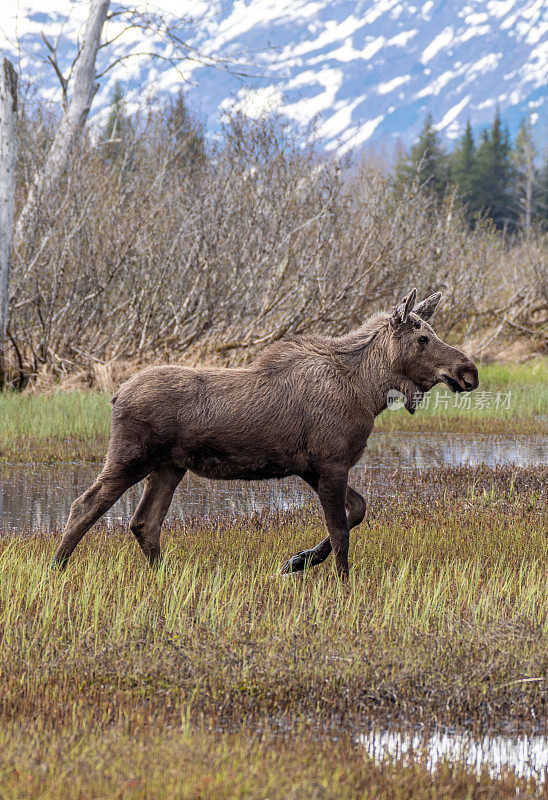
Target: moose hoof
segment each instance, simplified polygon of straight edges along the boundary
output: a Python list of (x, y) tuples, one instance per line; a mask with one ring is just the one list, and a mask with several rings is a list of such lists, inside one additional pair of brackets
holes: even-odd
[(64, 571), (68, 563), (68, 557), (54, 557), (50, 563), (50, 569), (62, 572)]
[(288, 574), (301, 572), (306, 567), (311, 565), (312, 559), (311, 555), (306, 551), (297, 554), (292, 557), (284, 564), (280, 570), (281, 574)]

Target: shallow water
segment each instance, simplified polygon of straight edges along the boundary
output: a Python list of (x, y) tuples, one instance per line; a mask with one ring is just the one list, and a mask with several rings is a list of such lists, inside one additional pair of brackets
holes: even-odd
[[(400, 434), (375, 433), (371, 436), (365, 456), (353, 470), (352, 483), (365, 492), (368, 498), (394, 495), (394, 489), (390, 482), (390, 471), (394, 469), (439, 468), (462, 465), (481, 466), (509, 465), (518, 467), (548, 464), (548, 436), (518, 437), (482, 436), (468, 437), (451, 434)], [(40, 464), (4, 465), (0, 471), (0, 529), (6, 531), (55, 529), (64, 524), (73, 500), (92, 483), (101, 465), (67, 464), (52, 466)], [(210, 519), (226, 515), (241, 516), (268, 511), (283, 511), (304, 506), (315, 500), (312, 492), (299, 478), (256, 482), (228, 481), (210, 481), (187, 473), (176, 492), (168, 518), (198, 516)], [(127, 492), (105, 516), (107, 522), (127, 521), (133, 512), (141, 492), (141, 486), (136, 486)]]
[(513, 770), (517, 776), (534, 779), (538, 782), (545, 782), (548, 768), (548, 737), (544, 735), (518, 736), (486, 736), (477, 738), (465, 733), (439, 731), (431, 733), (373, 729), (369, 733), (358, 736), (356, 741), (378, 764), (389, 758), (424, 762), (429, 770), (434, 770), (441, 761), (463, 764), (478, 774), (485, 768), (492, 777), (496, 777), (508, 770)]

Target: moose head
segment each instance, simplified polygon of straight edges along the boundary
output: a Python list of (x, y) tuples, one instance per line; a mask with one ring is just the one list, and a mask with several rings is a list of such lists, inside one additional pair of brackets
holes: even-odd
[(416, 304), (417, 289), (413, 289), (393, 310), (389, 318), (389, 329), (388, 354), (392, 369), (398, 377), (401, 389), (406, 398), (406, 407), (410, 414), (414, 412), (423, 395), (438, 383), (443, 382), (454, 392), (467, 392), (476, 389), (478, 385), (478, 370), (473, 361), (460, 350), (445, 343), (438, 337), (429, 323), (441, 299), (441, 293), (437, 292)]

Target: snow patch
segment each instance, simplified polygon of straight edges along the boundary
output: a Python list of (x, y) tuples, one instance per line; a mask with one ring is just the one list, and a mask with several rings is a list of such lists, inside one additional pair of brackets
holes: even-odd
[(516, 0), (490, 0), (487, 3), (487, 9), (490, 14), (498, 18), (501, 18), (507, 15), (515, 6)]
[(496, 103), (495, 99), (489, 98), (487, 100), (483, 101), (480, 103), (476, 104), (475, 108), (478, 110), (481, 110), (494, 107)]
[(461, 74), (462, 68), (459, 70), (448, 70), (443, 73), (423, 89), (416, 94), (416, 98), (420, 99), (430, 95), (438, 95), (443, 88), (454, 78)]
[(338, 155), (342, 155), (354, 149), (359, 147), (371, 138), (376, 129), (384, 119), (384, 115), (380, 115), (372, 120), (367, 121), (354, 131), (352, 131), (351, 135), (346, 142), (338, 147), (337, 150)]
[(453, 28), (449, 25), (439, 34), (433, 40), (424, 50), (422, 56), (421, 61), (425, 64), (432, 60), (437, 53), (441, 50), (448, 47), (448, 46), (453, 40)]
[(385, 83), (379, 84), (377, 88), (378, 93), (382, 95), (387, 94), (391, 92), (395, 89), (409, 81), (411, 77), (410, 75), (406, 75), (397, 77), (392, 80)]
[(435, 127), (440, 131), (447, 127), (458, 117), (461, 112), (470, 101), (472, 96), (467, 95), (458, 103), (454, 106), (448, 111), (446, 113), (440, 122)]
[(306, 71), (297, 76), (287, 84), (287, 89), (296, 89), (307, 86), (313, 86), (320, 84), (323, 90), (314, 96), (305, 98), (294, 103), (284, 105), (282, 110), (285, 115), (302, 123), (307, 124), (320, 114), (332, 108), (335, 102), (337, 93), (343, 82), (343, 71), (331, 68), (325, 68), (318, 72)]
[(408, 31), (404, 31), (389, 39), (387, 42), (388, 45), (405, 47), (411, 39), (417, 35), (418, 31), (417, 29), (413, 29)]
[(457, 42), (463, 43), (475, 37), (487, 35), (490, 31), (490, 25), (480, 25), (478, 26), (474, 26), (467, 29), (458, 37)]
[(364, 60), (368, 60), (372, 58), (383, 46), (386, 42), (385, 38), (382, 36), (368, 43), (365, 48), (361, 52), (361, 56)]
[(536, 44), (548, 34), (548, 22), (539, 22), (536, 27), (531, 27), (526, 37), (526, 42), (531, 45)]
[(255, 89), (242, 88), (235, 99), (231, 98), (225, 99), (221, 104), (220, 108), (224, 111), (240, 111), (251, 118), (256, 119), (260, 118), (263, 114), (273, 112), (281, 107), (283, 100), (282, 96), (279, 90), (272, 86), (268, 86)]
[(478, 13), (472, 13), (468, 14), (465, 18), (465, 23), (470, 26), (475, 26), (483, 23), (488, 21), (488, 15), (483, 12)]
[[(209, 43), (209, 52), (220, 49), (232, 40), (239, 38), (256, 28), (264, 27), (275, 22), (286, 22), (294, 24), (298, 21), (312, 18), (322, 10), (323, 3), (319, 2), (307, 2), (307, 0), (255, 0), (251, 3), (240, 0), (234, 0), (230, 13), (217, 24), (215, 37)], [(176, 15), (181, 16), (180, 4)]]
[(354, 109), (366, 99), (368, 95), (364, 94), (351, 102), (337, 104), (340, 106), (318, 129), (317, 134), (320, 139), (333, 139), (351, 128), (352, 122), (352, 116)]
[(367, 26), (377, 21), (382, 16), (390, 11), (399, 5), (399, 0), (377, 0), (373, 3), (367, 3), (373, 7), (363, 16), (363, 21)]

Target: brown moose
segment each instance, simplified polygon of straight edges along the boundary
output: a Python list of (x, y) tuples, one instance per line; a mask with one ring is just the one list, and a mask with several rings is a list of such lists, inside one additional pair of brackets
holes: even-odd
[(392, 312), (376, 314), (357, 330), (339, 337), (313, 336), (291, 338), (268, 347), (249, 367), (196, 369), (180, 366), (149, 367), (124, 383), (113, 400), (111, 435), (105, 464), (95, 483), (74, 502), (53, 563), (64, 566), (81, 538), (129, 487), (145, 478), (143, 495), (129, 525), (151, 565), (161, 559), (160, 530), (175, 490), (187, 470), (209, 478), (232, 479), (266, 479), (298, 475), (318, 493), (325, 517), (329, 536), (309, 550), (296, 554), (281, 567), (284, 574), (322, 563), (334, 550), (337, 573), (342, 579), (348, 576), (349, 530), (362, 522), (367, 506), (362, 496), (348, 485), (348, 471), (360, 459), (377, 415), (387, 407), (391, 391), (403, 394), (407, 410), (413, 414), (424, 393), (443, 380), (454, 392), (474, 390), (478, 385), (477, 367), (464, 353), (440, 341), (428, 323), (442, 296), (437, 292), (415, 306), (416, 293), (414, 288)]

